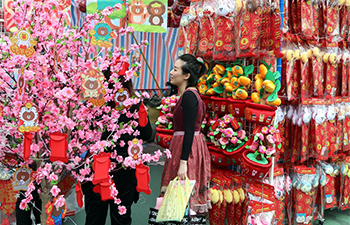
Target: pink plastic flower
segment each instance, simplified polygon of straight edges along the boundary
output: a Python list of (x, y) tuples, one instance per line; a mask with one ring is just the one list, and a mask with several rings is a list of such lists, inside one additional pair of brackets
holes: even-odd
[(263, 141), (264, 139), (264, 135), (260, 133), (259, 133), (257, 134), (256, 134), (259, 139)]
[(268, 127), (264, 126), (261, 131), (261, 133), (266, 134), (270, 131), (269, 130)]
[(223, 135), (224, 133), (225, 137), (232, 137), (234, 132), (232, 129), (233, 128), (228, 128), (224, 130), (223, 131)]
[(273, 135), (267, 135), (266, 139), (267, 139), (269, 143), (274, 144), (276, 140), (275, 139)]
[(226, 124), (230, 123), (231, 121), (231, 117), (229, 115), (225, 115), (223, 119)]
[(57, 185), (53, 185), (53, 186), (50, 191), (53, 197), (55, 197), (59, 194), (61, 190), (59, 189)]
[(270, 146), (269, 146), (266, 151), (266, 155), (269, 155), (270, 156), (276, 153), (276, 149), (274, 147)]
[(232, 137), (231, 140), (232, 145), (233, 144), (237, 144), (238, 140), (236, 137)]
[(274, 126), (272, 126), (269, 128), (269, 132), (272, 134), (275, 134), (277, 130)]
[(20, 204), (19, 207), (21, 210), (25, 210), (27, 207), (27, 203), (26, 199), (23, 199)]
[(127, 210), (125, 206), (119, 206), (121, 205), (118, 206), (119, 214), (122, 215), (126, 214)]
[(55, 202), (55, 204), (54, 204), (56, 208), (57, 209), (63, 206), (64, 206), (65, 202), (65, 197), (64, 199), (63, 195), (60, 195)]
[(266, 147), (261, 145), (260, 147), (259, 145), (259, 153), (264, 154), (266, 153)]
[(220, 138), (219, 141), (221, 145), (227, 145), (229, 143), (229, 139), (227, 138)]
[(246, 131), (245, 130), (242, 130), (238, 131), (237, 135), (240, 140), (241, 138), (241, 140), (245, 138), (246, 136)]
[(258, 142), (254, 142), (250, 145), (250, 149), (255, 151), (258, 147)]

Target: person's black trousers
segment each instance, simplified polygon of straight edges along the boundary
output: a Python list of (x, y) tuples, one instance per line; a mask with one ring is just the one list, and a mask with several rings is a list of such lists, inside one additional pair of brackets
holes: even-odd
[(86, 218), (85, 225), (103, 225), (105, 224), (108, 211), (108, 208), (110, 208), (110, 219), (112, 225), (130, 225), (132, 221), (131, 216), (131, 207), (133, 203), (138, 201), (139, 194), (136, 190), (137, 182), (135, 174), (135, 170), (126, 170), (122, 169), (112, 173), (114, 182), (118, 191), (118, 197), (121, 201), (121, 205), (125, 206), (127, 210), (126, 214), (122, 215), (119, 214), (118, 205), (114, 204), (114, 200), (104, 201), (101, 200), (100, 194), (93, 192), (94, 185), (90, 182), (85, 183), (81, 186), (85, 197), (85, 206)]
[(20, 210), (19, 206), (22, 200), (25, 199), (25, 194), (24, 190), (19, 192), (19, 197), (17, 198), (16, 207), (16, 217), (17, 225), (32, 225), (33, 221), (32, 223), (31, 215), (32, 209), (35, 219), (35, 224), (41, 224), (40, 217), (41, 214), (39, 210), (43, 209), (42, 208), (42, 202), (36, 189), (32, 193), (33, 197), (32, 204), (33, 202), (36, 207), (36, 208), (30, 203), (28, 204), (29, 208), (29, 210)]

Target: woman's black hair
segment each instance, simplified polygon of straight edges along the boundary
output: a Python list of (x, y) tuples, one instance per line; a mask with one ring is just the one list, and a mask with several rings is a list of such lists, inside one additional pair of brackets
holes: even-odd
[(190, 77), (188, 81), (187, 87), (196, 87), (199, 78), (207, 72), (207, 68), (205, 64), (204, 63), (199, 61), (196, 57), (190, 54), (185, 54), (181, 56), (178, 58), (184, 62), (185, 62), (181, 67), (183, 74), (190, 74)]

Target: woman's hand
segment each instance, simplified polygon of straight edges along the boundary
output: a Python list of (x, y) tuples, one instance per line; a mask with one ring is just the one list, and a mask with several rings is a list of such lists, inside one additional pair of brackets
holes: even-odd
[(180, 160), (180, 164), (178, 172), (178, 176), (180, 180), (185, 180), (185, 179), (187, 175), (187, 161), (185, 160)]

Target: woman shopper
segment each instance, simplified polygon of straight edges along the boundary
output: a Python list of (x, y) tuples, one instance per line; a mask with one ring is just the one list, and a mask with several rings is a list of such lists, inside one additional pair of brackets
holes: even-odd
[[(125, 214), (121, 215), (119, 214), (118, 205), (114, 204), (114, 200), (102, 201), (101, 196), (93, 191), (94, 185), (90, 181), (81, 186), (85, 196), (86, 225), (101, 225), (105, 224), (108, 210), (110, 206), (110, 219), (112, 225), (129, 225), (132, 223), (131, 214), (131, 207), (133, 203), (138, 201), (139, 195), (136, 189), (137, 181), (135, 173), (135, 169), (131, 169), (129, 168), (125, 169), (120, 166), (118, 166), (114, 171), (109, 174), (113, 176), (114, 182), (118, 191), (118, 197), (121, 201), (121, 205), (125, 206), (127, 210)], [(148, 124), (144, 127), (139, 126), (135, 129), (139, 131), (139, 136), (135, 136), (127, 134), (122, 134), (115, 146), (107, 150), (112, 152), (116, 150), (118, 154), (124, 158), (129, 156), (127, 151), (128, 145), (120, 146), (120, 141), (128, 142), (135, 138), (141, 139), (145, 141), (150, 139), (152, 132), (151, 125), (148, 118)], [(132, 81), (130, 80), (123, 83), (123, 87), (129, 90), (130, 96), (134, 96)], [(122, 114), (117, 122), (125, 124), (132, 120), (132, 118), (128, 118), (125, 114)], [(140, 104), (132, 106), (129, 110), (132, 113), (139, 110)], [(101, 139), (105, 140), (110, 136), (111, 132), (104, 132)], [(110, 75), (110, 71), (108, 70), (104, 73), (107, 80), (109, 80)], [(109, 102), (108, 104), (113, 110), (115, 107), (115, 102)]]
[(200, 131), (202, 122), (205, 116), (205, 106), (196, 88), (199, 77), (206, 73), (207, 69), (202, 59), (196, 58), (192, 55), (186, 54), (179, 57), (175, 64), (173, 69), (170, 73), (171, 77), (170, 82), (178, 87), (180, 98), (174, 109), (173, 115), (174, 131), (174, 135), (170, 147), (172, 158), (167, 160), (165, 164), (162, 176), (162, 192), (164, 192), (170, 181), (177, 177), (183, 180), (187, 177), (191, 180), (195, 180), (194, 194), (190, 199), (190, 209), (199, 214), (206, 213), (210, 207), (210, 195), (208, 187), (210, 180), (210, 174), (211, 168), (210, 155), (203, 135)]

